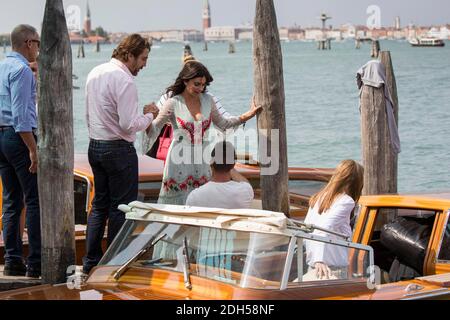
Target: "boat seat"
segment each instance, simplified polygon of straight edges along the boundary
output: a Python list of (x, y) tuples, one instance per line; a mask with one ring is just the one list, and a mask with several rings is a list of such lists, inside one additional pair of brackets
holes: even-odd
[(432, 223), (434, 216), (426, 219), (418, 219), (412, 218), (398, 217), (391, 222), (383, 226), (380, 237), (381, 244), (385, 247), (395, 256), (399, 263), (414, 269), (418, 273), (422, 275), (425, 256), (432, 229)]

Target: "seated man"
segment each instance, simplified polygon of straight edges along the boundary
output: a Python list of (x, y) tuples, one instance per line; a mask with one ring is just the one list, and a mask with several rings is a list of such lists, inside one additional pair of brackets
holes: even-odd
[(192, 191), (187, 198), (186, 205), (191, 206), (219, 208), (232, 209), (241, 209), (250, 208), (254, 195), (252, 187), (246, 178), (241, 175), (234, 169), (236, 156), (235, 150), (232, 143), (223, 141), (217, 143), (211, 154), (211, 168), (212, 174), (211, 181), (197, 189)]

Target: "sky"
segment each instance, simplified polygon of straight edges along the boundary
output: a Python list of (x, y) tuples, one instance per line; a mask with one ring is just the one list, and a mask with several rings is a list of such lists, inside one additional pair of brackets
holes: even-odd
[[(279, 26), (292, 26), (296, 25), (304, 27), (320, 26), (319, 16), (322, 11), (333, 17), (327, 24), (338, 26), (346, 23), (361, 24), (365, 25), (369, 15), (365, 12), (370, 5), (377, 5), (381, 11), (381, 24), (385, 26), (392, 26), (396, 16), (400, 16), (402, 27), (411, 23), (418, 25), (433, 25), (450, 24), (450, 1), (446, 0), (274, 0)], [(201, 17), (203, 4), (203, 0), (89, 0), (93, 27), (101, 26), (109, 32), (132, 32), (169, 29), (201, 29), (202, 25)], [(46, 0), (0, 0), (0, 33), (8, 33), (17, 25), (23, 23), (31, 24), (40, 30)], [(211, 9), (213, 26), (226, 26), (252, 23), (255, 12), (255, 6), (256, 0), (209, 0)], [(80, 7), (83, 21), (86, 11), (86, 0), (63, 0), (64, 6), (76, 5)]]

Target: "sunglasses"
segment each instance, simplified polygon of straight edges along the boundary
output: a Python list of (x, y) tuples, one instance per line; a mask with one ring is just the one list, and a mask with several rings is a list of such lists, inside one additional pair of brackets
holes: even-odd
[(40, 40), (30, 39), (28, 40), (26, 40), (25, 43), (30, 42), (28, 41), (32, 42), (36, 42), (37, 43), (37, 47), (40, 48)]

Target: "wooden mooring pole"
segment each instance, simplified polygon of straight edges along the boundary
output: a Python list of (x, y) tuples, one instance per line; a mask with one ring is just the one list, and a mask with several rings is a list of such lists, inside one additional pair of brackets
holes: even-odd
[(229, 48), (228, 53), (230, 54), (234, 54), (236, 50), (235, 51), (235, 46), (234, 42), (230, 41), (229, 44)]
[(379, 57), (380, 49), (380, 44), (378, 40), (372, 40), (371, 53), (371, 57), (373, 58), (377, 58)]
[(39, 99), (38, 171), (38, 180), (41, 215), (42, 253), (42, 277), (43, 283), (61, 283), (66, 281), (66, 271), (69, 266), (75, 264), (74, 191), (73, 173), (74, 161), (72, 87), (72, 55), (69, 37), (62, 0), (47, 0), (41, 37), (42, 41), (39, 60), (39, 82), (40, 86)]
[(85, 54), (84, 45), (83, 39), (79, 45), (78, 52), (78, 53), (77, 57), (80, 58), (85, 58)]
[[(387, 117), (385, 93), (385, 85), (389, 89), (394, 105), (393, 105), (396, 124), (398, 125), (398, 103), (397, 90), (395, 78), (390, 52), (381, 52), (381, 61), (386, 70), (386, 84), (378, 88), (370, 86), (364, 85), (362, 89), (361, 101), (361, 121), (362, 151), (363, 165), (365, 169), (364, 176), (364, 184), (363, 195), (393, 194), (397, 193), (398, 155), (394, 150), (392, 146)], [(378, 230), (385, 224), (395, 218), (396, 214), (396, 210), (386, 210), (377, 220), (375, 228)]]
[(96, 44), (94, 48), (94, 52), (98, 52), (97, 53), (101, 51), (100, 44), (100, 43), (97, 39)]
[[(391, 95), (393, 103), (393, 108), (395, 120), (398, 129), (398, 119), (399, 109), (397, 89), (396, 80), (393, 67), (390, 51), (381, 51), (380, 56), (380, 62), (384, 65), (386, 72), (386, 85)], [(386, 165), (388, 181), (387, 192), (393, 194), (397, 193), (397, 189), (398, 165), (398, 153), (393, 152), (389, 136), (386, 136), (385, 145), (389, 146), (389, 153), (387, 158), (386, 156)]]
[[(263, 209), (282, 212), (289, 216), (288, 173), (285, 110), (285, 99), (283, 73), (282, 54), (275, 10), (273, 0), (257, 0), (254, 24), (253, 45), (254, 73), (254, 91), (256, 104), (262, 106), (263, 110), (257, 117), (259, 148), (259, 160), (261, 164), (261, 194)], [(278, 167), (274, 174), (263, 174), (266, 170), (271, 172), (270, 168)], [(272, 133), (278, 133), (277, 141), (272, 141)], [(266, 146), (261, 145), (266, 142)], [(272, 153), (272, 144), (274, 148)]]

